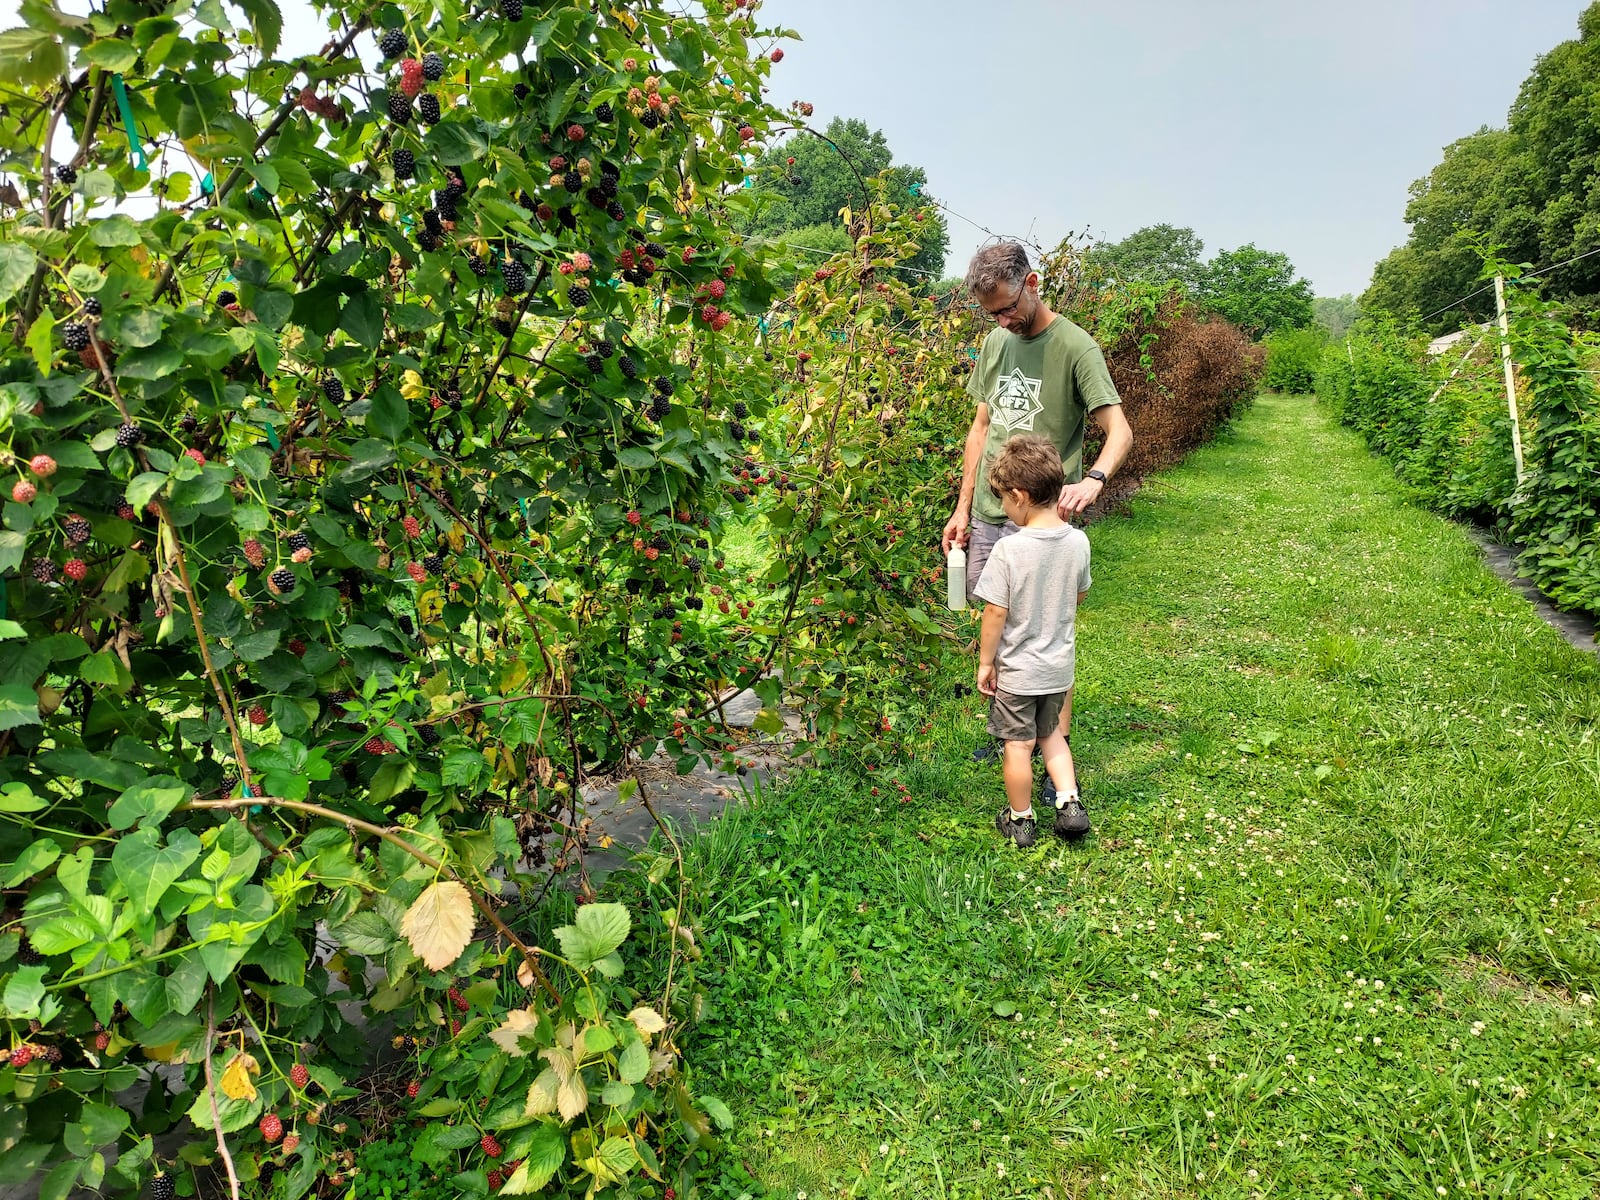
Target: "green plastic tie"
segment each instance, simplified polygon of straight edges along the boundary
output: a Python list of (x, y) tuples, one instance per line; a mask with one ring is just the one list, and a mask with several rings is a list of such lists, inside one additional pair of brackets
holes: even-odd
[(130, 157), (138, 170), (148, 172), (149, 163), (138, 136), (126, 87), (121, 73), (114, 73), (112, 80), (114, 94), (130, 147)]
[(269, 423), (264, 426), (267, 440), (270, 448), (275, 452), (280, 449), (281, 444), (274, 426)]

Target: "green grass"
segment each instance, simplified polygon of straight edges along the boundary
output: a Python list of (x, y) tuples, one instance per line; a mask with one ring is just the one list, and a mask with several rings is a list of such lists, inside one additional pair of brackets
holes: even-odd
[[(997, 769), (967, 761), (983, 724), (967, 658), (952, 653), (941, 694), (908, 699), (907, 728), (931, 727), (904, 759), (869, 770), (805, 774), (727, 816), (692, 847), (709, 1013), (691, 1039), (696, 1089), (721, 1095), (738, 1115), (731, 1156), (773, 1196), (1070, 1197), (1600, 1196), (1600, 1041), (1589, 996), (1600, 992), (1600, 671), (1487, 572), (1463, 531), (1401, 502), (1390, 472), (1306, 398), (1263, 397), (1229, 434), (1144, 490), (1130, 514), (1093, 527), (1095, 586), (1082, 614), (1074, 744), (1097, 836), (1073, 849), (1047, 838), (1025, 853), (1001, 843), (991, 824), (1003, 796)], [(705, 1196), (760, 1194), (723, 1176)]]

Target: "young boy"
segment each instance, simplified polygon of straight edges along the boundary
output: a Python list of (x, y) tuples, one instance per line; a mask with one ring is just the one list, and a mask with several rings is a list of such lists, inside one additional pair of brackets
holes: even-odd
[(1090, 549), (1086, 535), (1060, 518), (1056, 505), (1064, 482), (1060, 455), (1050, 439), (1025, 433), (1009, 439), (989, 470), (988, 484), (1018, 531), (997, 541), (973, 593), (987, 604), (982, 619), (977, 689), (991, 698), (988, 731), (1004, 742), (1003, 775), (1008, 802), (995, 821), (1000, 832), (1021, 847), (1031, 846), (1036, 838), (1031, 757), (1037, 743), (1055, 791), (1054, 833), (1067, 838), (1082, 838), (1091, 826), (1079, 796), (1070, 748), (1057, 727), (1061, 710), (1075, 679), (1075, 613), (1090, 585)]

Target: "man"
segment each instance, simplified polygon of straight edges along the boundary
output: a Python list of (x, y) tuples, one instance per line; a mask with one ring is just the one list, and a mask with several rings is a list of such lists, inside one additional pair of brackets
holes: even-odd
[[(954, 544), (967, 548), (967, 593), (972, 595), (995, 542), (1016, 530), (988, 488), (988, 468), (1012, 434), (1035, 433), (1050, 437), (1061, 454), (1065, 479), (1056, 510), (1064, 520), (1081, 513), (1097, 500), (1132, 448), (1133, 437), (1099, 347), (1085, 330), (1051, 310), (1039, 295), (1039, 276), (1031, 269), (1025, 249), (1017, 243), (1001, 243), (980, 249), (970, 262), (965, 285), (998, 328), (986, 337), (966, 390), (977, 407), (964, 447), (962, 483), (956, 507), (943, 532), (942, 547), (946, 554)], [(1102, 447), (1089, 471), (1083, 471), (1083, 446), (1088, 417), (1092, 414), (1103, 435)], [(1058, 726), (1070, 738), (1072, 695), (1069, 689)], [(1046, 775), (1041, 804), (1054, 806), (1054, 789)], [(987, 760), (996, 750), (986, 744), (975, 757)]]

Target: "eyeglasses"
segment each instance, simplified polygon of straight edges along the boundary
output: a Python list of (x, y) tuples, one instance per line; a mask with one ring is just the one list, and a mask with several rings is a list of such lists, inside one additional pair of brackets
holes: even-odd
[(1009, 319), (1015, 316), (1018, 308), (1026, 296), (1026, 281), (1023, 282), (1014, 301), (1005, 307), (995, 310), (982, 309), (990, 321), (998, 321), (1002, 319)]

